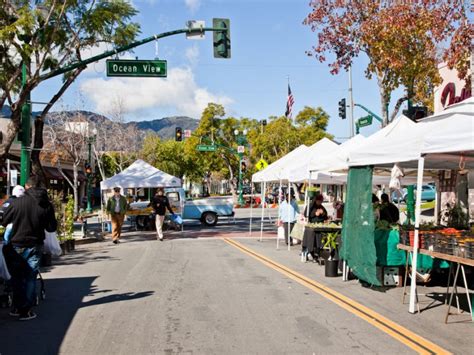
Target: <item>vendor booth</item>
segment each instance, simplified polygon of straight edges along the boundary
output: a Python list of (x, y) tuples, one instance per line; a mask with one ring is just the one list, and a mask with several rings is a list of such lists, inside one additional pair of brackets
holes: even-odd
[[(346, 211), (343, 226), (343, 243), (341, 254), (358, 277), (374, 285), (379, 284), (376, 274), (376, 256), (374, 237), (374, 223), (370, 189), (374, 168), (390, 168), (396, 163), (399, 167), (407, 169), (417, 169), (417, 186), (422, 186), (425, 169), (437, 172), (447, 170), (451, 173), (465, 175), (474, 167), (474, 99), (472, 98), (452, 106), (440, 113), (415, 123), (402, 116), (383, 129), (366, 139), (364, 143), (349, 153), (349, 172)], [(408, 246), (399, 248), (409, 251), (409, 260), (412, 266), (409, 311), (414, 314), (416, 305), (416, 274), (420, 251), (428, 255), (439, 247), (436, 257), (453, 262), (456, 268), (455, 283), (461, 272), (466, 290), (469, 307), (472, 312), (464, 265), (472, 265), (472, 234), (471, 230), (461, 231), (454, 231), (450, 234), (444, 230), (436, 236), (437, 243), (429, 245), (420, 238), (421, 188), (417, 188), (416, 193), (415, 223), (411, 238), (406, 238)], [(446, 248), (449, 240), (458, 246), (455, 248)]]
[[(119, 187), (124, 191), (127, 189), (135, 189), (148, 188), (150, 192), (154, 188), (176, 188), (181, 187), (181, 180), (178, 178), (162, 171), (141, 160), (137, 160), (127, 168), (121, 172), (101, 182), (101, 193), (102, 215), (104, 216), (103, 206), (104, 198), (114, 187)], [(180, 200), (180, 209), (182, 212), (182, 205), (184, 201)], [(148, 196), (149, 200), (152, 196)]]
[[(324, 138), (309, 147), (302, 145), (292, 151), (283, 157), (271, 164), (265, 169), (257, 173), (252, 176), (252, 183), (257, 182), (262, 183), (262, 201), (265, 201), (265, 196), (266, 184), (270, 182), (278, 182), (280, 185), (280, 190), (283, 183), (288, 183), (299, 182), (307, 180), (307, 175), (300, 181), (296, 181), (291, 177), (290, 172), (297, 165), (301, 165), (306, 166), (311, 157), (320, 157), (321, 159), (329, 154), (339, 145), (326, 138)], [(323, 184), (340, 184), (340, 174), (326, 173), (322, 172), (315, 177), (315, 182)], [(260, 232), (261, 239), (263, 234), (263, 227), (265, 204), (261, 205), (261, 224)], [(252, 232), (252, 214), (251, 212), (250, 229), (250, 235)], [(279, 240), (277, 237), (277, 249), (279, 245)], [(288, 250), (292, 249), (289, 243)]]

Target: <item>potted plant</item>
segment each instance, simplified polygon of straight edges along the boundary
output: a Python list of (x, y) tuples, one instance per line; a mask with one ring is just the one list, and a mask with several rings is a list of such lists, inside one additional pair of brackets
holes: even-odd
[(447, 215), (448, 219), (447, 223), (448, 227), (458, 229), (456, 230), (461, 230), (468, 229), (469, 227), (469, 217), (467, 213), (466, 213), (459, 203), (457, 203), (449, 210)]
[(338, 277), (338, 266), (339, 260), (335, 256), (337, 249), (337, 240), (340, 232), (334, 232), (332, 233), (327, 233), (324, 242), (324, 248), (329, 248), (330, 252), (329, 257), (325, 262), (325, 277)]

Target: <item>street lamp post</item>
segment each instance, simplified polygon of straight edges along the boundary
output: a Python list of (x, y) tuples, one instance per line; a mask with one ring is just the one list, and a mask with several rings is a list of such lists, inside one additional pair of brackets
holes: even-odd
[(97, 130), (94, 128), (92, 131), (92, 136), (87, 137), (88, 143), (88, 166), (90, 170), (91, 171), (86, 171), (87, 177), (87, 203), (86, 212), (91, 214), (92, 210), (92, 206), (91, 202), (92, 194), (92, 180), (93, 176), (92, 171), (92, 144), (95, 142), (96, 138)]
[[(242, 169), (243, 153), (238, 151), (239, 163), (239, 170), (238, 191), (239, 194), (238, 199), (238, 204), (240, 205), (244, 205), (245, 201), (243, 195), (243, 188), (242, 177), (243, 173)], [(235, 137), (236, 135), (236, 140), (238, 144), (243, 146), (247, 145), (247, 141), (246, 136), (248, 132), (245, 128), (241, 133), (237, 128), (234, 132)]]

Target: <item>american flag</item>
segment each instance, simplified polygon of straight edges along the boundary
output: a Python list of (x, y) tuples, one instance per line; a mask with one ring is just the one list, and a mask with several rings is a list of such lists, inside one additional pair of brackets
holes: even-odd
[(292, 94), (291, 91), (290, 85), (288, 83), (288, 94), (286, 110), (285, 114), (286, 118), (291, 119), (292, 115), (292, 108), (294, 103), (294, 99)]

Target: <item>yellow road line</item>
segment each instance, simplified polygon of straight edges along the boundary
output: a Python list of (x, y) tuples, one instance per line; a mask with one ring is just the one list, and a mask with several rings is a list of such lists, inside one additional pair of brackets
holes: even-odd
[(444, 349), (394, 322), (386, 318), (380, 314), (347, 297), (332, 289), (302, 275), (248, 248), (237, 241), (227, 238), (223, 238), (224, 241), (256, 259), (271, 268), (281, 273), (326, 298), (381, 330), (420, 354), (452, 354)]

